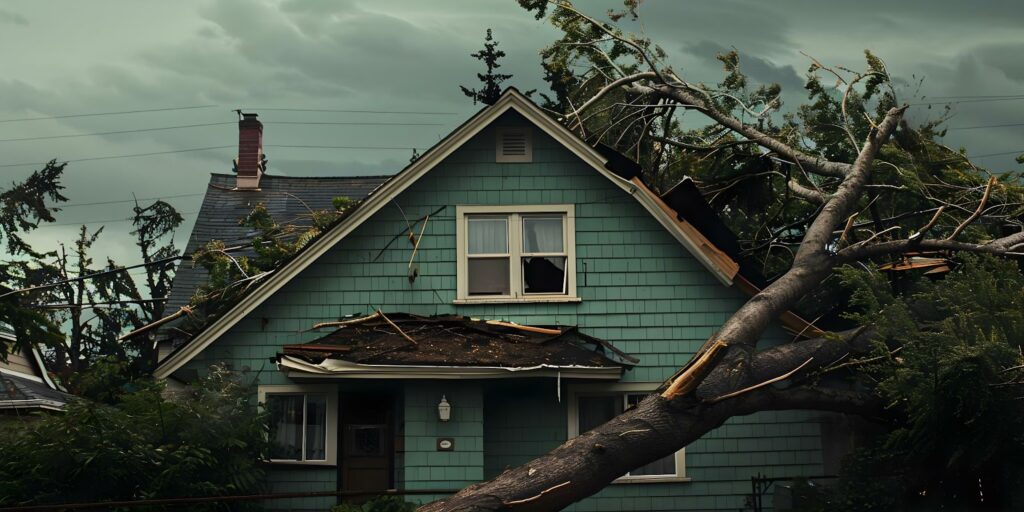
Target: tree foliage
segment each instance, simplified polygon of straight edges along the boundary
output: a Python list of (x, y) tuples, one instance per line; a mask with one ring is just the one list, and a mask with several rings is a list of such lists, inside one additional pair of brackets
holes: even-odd
[[(59, 164), (53, 159), (40, 170), (34, 172), (22, 182), (12, 184), (8, 189), (0, 191), (0, 243), (6, 256), (0, 261), (0, 295), (16, 289), (32, 287), (43, 283), (52, 277), (53, 268), (37, 262), (54, 255), (37, 252), (23, 237), (42, 223), (53, 221), (55, 213), (60, 210), (55, 206), (68, 199), (62, 195), (63, 186), (60, 182), (66, 164)], [(32, 349), (27, 340), (49, 345), (58, 344), (62, 339), (59, 326), (46, 313), (24, 306), (39, 298), (39, 292), (20, 295), (8, 295), (0, 299), (0, 321), (13, 329), (22, 351), (26, 352)], [(10, 347), (0, 342), (0, 361), (5, 360)]]
[[(861, 468), (890, 468), (900, 460), (928, 476), (894, 482), (896, 505), (909, 503), (902, 491), (971, 500), (970, 482), (992, 482), (1007, 443), (1018, 443), (1001, 427), (980, 427), (1019, 405), (1008, 401), (1016, 383), (993, 381), (1015, 371), (1020, 299), (1007, 300), (1021, 275), (1012, 263), (994, 271), (995, 281), (987, 285), (980, 274), (933, 287), (922, 271), (909, 270), (923, 258), (940, 273), (968, 252), (1015, 258), (1024, 255), (1024, 190), (1016, 173), (991, 174), (939, 140), (945, 118), (926, 120), (904, 114), (915, 109), (880, 57), (865, 51), (863, 70), (827, 66), (809, 56), (805, 105), (784, 109), (781, 86), (750, 81), (738, 50), (718, 54), (725, 75), (715, 84), (695, 80), (673, 65), (670, 54), (649, 39), (621, 28), (638, 20), (640, 2), (633, 0), (599, 20), (566, 1), (520, 0), (520, 4), (556, 26), (560, 37), (541, 52), (546, 76), (554, 95), (545, 105), (565, 126), (590, 143), (606, 145), (640, 162), (646, 182), (662, 193), (684, 176), (692, 179), (738, 238), (739, 250), (730, 250), (753, 294), (656, 393), (614, 419), (532, 461), (429, 506), (425, 510), (501, 510), (510, 503), (529, 502), (536, 510), (556, 510), (591, 494), (625, 472), (679, 449), (735, 416), (770, 410), (807, 409), (853, 413), (875, 418), (894, 415), (882, 457), (863, 453)], [(778, 317), (795, 311), (814, 323), (789, 342), (767, 348), (758, 342)], [(842, 314), (866, 299), (865, 289), (879, 292), (873, 300), (892, 305), (859, 316)], [(959, 308), (956, 297), (977, 291), (978, 307)], [(988, 306), (1002, 308), (1003, 317), (985, 312)], [(886, 370), (865, 363), (891, 360)], [(906, 314), (894, 316), (904, 301)]]
[[(1024, 278), (1017, 264), (989, 257), (962, 255), (960, 266), (940, 281), (917, 280), (899, 294), (880, 275), (847, 268), (841, 272), (845, 286), (852, 290), (850, 320), (876, 326), (884, 343), (878, 345), (870, 363), (848, 376), (862, 386), (871, 386), (884, 399), (889, 411), (887, 428), (882, 436), (853, 456), (847, 476), (835, 500), (849, 510), (890, 510), (898, 506), (971, 508), (977, 506), (1008, 507), (1024, 475), (1024, 405), (1019, 397), (1024, 396), (1024, 355)], [(889, 502), (879, 502), (879, 497), (856, 490), (869, 474), (888, 489)]]
[[(64, 413), (43, 416), (7, 431), (5, 441), (0, 444), (0, 506), (252, 494), (262, 491), (264, 472), (260, 464), (267, 452), (264, 419), (257, 411), (253, 386), (241, 384), (239, 376), (216, 367), (177, 400), (166, 399), (162, 382), (126, 378), (126, 363), (112, 357), (99, 361), (82, 376), (82, 383), (107, 403), (73, 400)], [(226, 510), (225, 504), (191, 504), (188, 510)], [(229, 508), (254, 508), (250, 505), (240, 504)]]

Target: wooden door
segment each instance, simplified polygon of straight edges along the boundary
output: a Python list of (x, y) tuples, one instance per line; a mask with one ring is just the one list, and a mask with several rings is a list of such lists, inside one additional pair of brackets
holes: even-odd
[[(393, 402), (391, 395), (379, 394), (359, 394), (346, 396), (343, 392), (340, 409), (341, 419), (339, 433), (340, 459), (339, 484), (341, 489), (347, 491), (381, 491), (394, 488), (393, 469), (394, 449)], [(366, 501), (370, 496), (357, 496), (345, 501), (360, 502)]]

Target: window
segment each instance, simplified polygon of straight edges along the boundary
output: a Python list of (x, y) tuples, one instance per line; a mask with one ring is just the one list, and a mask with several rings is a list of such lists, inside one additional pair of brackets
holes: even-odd
[[(649, 393), (641, 390), (648, 385), (642, 384), (623, 384), (618, 387), (623, 391), (609, 391), (592, 388), (570, 391), (569, 416), (569, 436), (573, 437), (586, 432), (604, 423), (642, 401)], [(616, 480), (615, 483), (642, 482), (685, 481), (684, 449), (629, 472)]]
[(574, 208), (571, 204), (545, 206), (504, 206), (500, 207), (462, 206), (457, 208), (457, 229), (459, 265), (458, 276), (458, 302), (571, 301), (577, 301), (575, 287), (574, 234)]
[(259, 386), (259, 400), (268, 414), (268, 435), (271, 442), (270, 457), (272, 462), (300, 463), (305, 464), (333, 464), (336, 456), (335, 450), (336, 426), (334, 420), (337, 408), (336, 388), (332, 386)]

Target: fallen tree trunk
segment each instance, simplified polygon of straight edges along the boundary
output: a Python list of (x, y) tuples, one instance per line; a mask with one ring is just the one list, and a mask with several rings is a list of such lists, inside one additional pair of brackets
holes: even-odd
[(657, 395), (652, 395), (633, 408), (603, 425), (568, 441), (547, 454), (519, 467), (508, 470), (492, 480), (470, 486), (451, 498), (429, 504), (421, 508), (422, 512), (451, 511), (559, 510), (597, 492), (627, 472), (680, 449), (721, 425), (729, 418), (761, 411), (806, 408), (871, 415), (881, 410), (880, 404), (873, 396), (854, 392), (809, 388), (778, 390), (768, 387), (711, 405), (692, 400), (669, 400)]

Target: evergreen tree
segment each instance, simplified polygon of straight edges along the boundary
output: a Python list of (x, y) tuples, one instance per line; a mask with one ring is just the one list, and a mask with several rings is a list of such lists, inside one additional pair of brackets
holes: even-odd
[(460, 85), (461, 92), (468, 97), (473, 99), (474, 104), (481, 103), (488, 105), (494, 104), (500, 96), (502, 91), (501, 83), (513, 77), (511, 74), (496, 73), (495, 70), (501, 66), (497, 61), (506, 56), (505, 52), (497, 49), (498, 41), (493, 41), (492, 31), (489, 27), (486, 32), (483, 49), (470, 55), (484, 63), (487, 69), (486, 74), (476, 73), (482, 84), (481, 89), (471, 89)]

